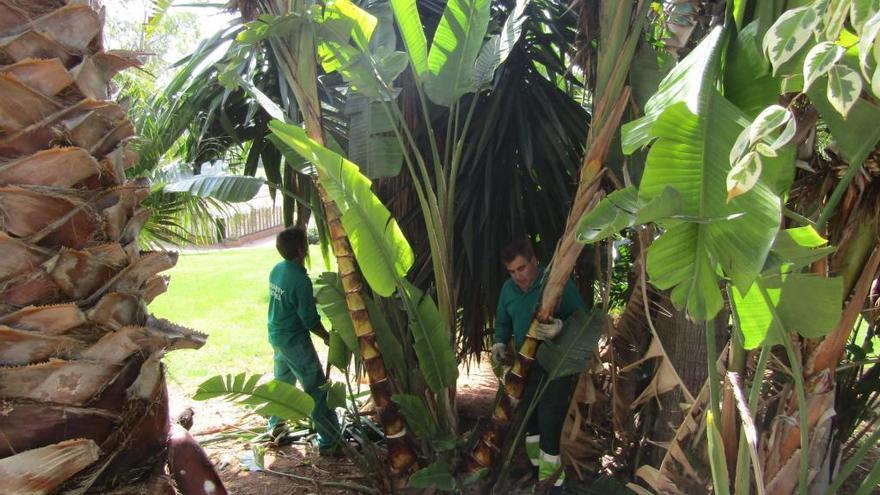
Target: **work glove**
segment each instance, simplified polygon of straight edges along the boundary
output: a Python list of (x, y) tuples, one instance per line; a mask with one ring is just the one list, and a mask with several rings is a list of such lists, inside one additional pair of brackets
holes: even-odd
[(563, 323), (560, 319), (552, 318), (548, 323), (538, 323), (535, 329), (535, 338), (539, 340), (553, 340), (561, 331)]
[(491, 351), (491, 358), (494, 363), (499, 365), (504, 364), (507, 360), (507, 345), (502, 343), (497, 343), (492, 346)]

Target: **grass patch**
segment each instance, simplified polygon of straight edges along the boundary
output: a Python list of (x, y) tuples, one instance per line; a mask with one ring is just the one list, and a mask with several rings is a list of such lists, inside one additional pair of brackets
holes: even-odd
[[(169, 290), (155, 299), (149, 308), (153, 314), (208, 334), (208, 342), (200, 351), (180, 350), (169, 353), (165, 359), (169, 382), (181, 386), (188, 395), (193, 393), (198, 384), (213, 375), (231, 373), (272, 373), (272, 350), (267, 338), (268, 275), (272, 267), (281, 259), (273, 246), (181, 253), (178, 265), (167, 273), (172, 276)], [(311, 266), (308, 270), (313, 281), (325, 268), (319, 248), (311, 245)], [(315, 344), (321, 354), (322, 346)], [(334, 262), (330, 269), (336, 270)]]

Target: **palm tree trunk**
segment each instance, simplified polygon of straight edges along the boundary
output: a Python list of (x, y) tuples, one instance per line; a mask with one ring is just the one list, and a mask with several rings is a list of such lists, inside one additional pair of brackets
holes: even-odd
[(149, 316), (145, 306), (166, 288), (166, 280), (157, 274), (174, 266), (177, 258), (173, 252), (140, 252), (137, 237), (150, 212), (139, 207), (149, 190), (148, 182), (126, 180), (125, 170), (137, 160), (131, 146), (134, 131), (122, 108), (108, 100), (108, 82), (116, 71), (138, 64), (132, 55), (119, 52), (111, 54), (102, 51), (102, 17), (87, 4), (55, 2), (18, 2), (6, 5), (0, 15), (0, 241), (0, 398), (5, 406), (0, 429), (0, 493), (109, 493), (117, 487), (138, 485), (155, 493), (172, 489), (164, 471), (168, 433), (168, 401), (161, 358), (167, 350), (202, 347), (206, 336)]
[[(364, 285), (336, 205), (329, 197), (321, 182), (320, 172), (315, 183), (321, 197), (332, 241), (332, 246), (346, 295), (346, 302), (360, 346), (361, 357), (368, 375), (371, 394), (388, 443), (389, 463), (392, 475), (400, 483), (405, 482), (411, 472), (417, 469), (417, 457), (414, 443), (408, 433), (405, 420), (391, 399), (392, 388), (382, 356), (376, 344), (376, 337), (363, 296)], [(291, 33), (282, 39), (274, 38), (270, 40), (272, 49), (285, 78), (292, 89), (308, 135), (321, 145), (325, 144), (317, 86), (317, 65), (314, 32), (302, 30)], [(282, 15), (288, 13), (285, 4), (270, 0), (261, 0), (256, 2), (240, 2), (239, 7), (244, 15), (249, 12)], [(297, 1), (290, 11), (305, 13), (312, 2)]]

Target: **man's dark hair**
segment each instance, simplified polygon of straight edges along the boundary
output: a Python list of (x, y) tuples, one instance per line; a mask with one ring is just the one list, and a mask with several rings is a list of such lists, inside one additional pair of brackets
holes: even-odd
[(527, 237), (526, 238), (518, 239), (512, 242), (503, 248), (501, 252), (501, 258), (503, 263), (507, 264), (513, 261), (518, 256), (522, 256), (527, 260), (531, 260), (535, 255), (534, 250), (530, 241)]
[(276, 249), (283, 258), (289, 261), (294, 260), (307, 251), (307, 238), (305, 230), (300, 227), (290, 227), (279, 233), (276, 238)]

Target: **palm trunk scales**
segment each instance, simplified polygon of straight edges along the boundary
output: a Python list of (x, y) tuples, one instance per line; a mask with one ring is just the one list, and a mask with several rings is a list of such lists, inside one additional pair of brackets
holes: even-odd
[(168, 434), (168, 400), (161, 358), (168, 349), (202, 347), (206, 336), (149, 316), (145, 305), (166, 289), (166, 279), (157, 274), (174, 266), (178, 257), (171, 252), (140, 252), (137, 237), (150, 213), (139, 206), (150, 190), (146, 181), (126, 179), (125, 171), (138, 160), (131, 146), (135, 131), (122, 108), (108, 100), (108, 83), (115, 73), (138, 63), (131, 53), (102, 51), (103, 15), (81, 2), (5, 2), (0, 2), (0, 292), (0, 401), (4, 402), (0, 431), (0, 493), (107, 493), (121, 486), (147, 493), (168, 493), (172, 488), (164, 472)]
[(325, 189), (317, 183), (328, 222), (333, 249), (345, 293), (346, 302), (360, 346), (361, 358), (368, 376), (371, 395), (388, 443), (389, 464), (394, 476), (405, 478), (417, 467), (417, 458), (411, 438), (407, 434), (406, 422), (391, 399), (392, 388), (383, 359), (376, 343), (376, 336), (362, 295), (363, 283), (344, 229), (341, 223), (337, 206), (328, 198)]

